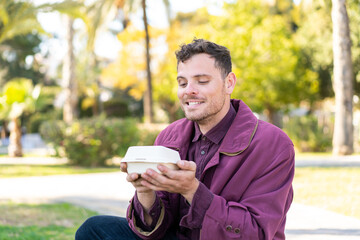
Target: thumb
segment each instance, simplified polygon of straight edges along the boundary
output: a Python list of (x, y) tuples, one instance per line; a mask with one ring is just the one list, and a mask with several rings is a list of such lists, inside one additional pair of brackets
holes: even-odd
[(196, 166), (195, 162), (191, 161), (183, 160), (179, 160), (177, 163), (178, 167), (183, 170), (189, 170), (194, 171), (196, 170)]

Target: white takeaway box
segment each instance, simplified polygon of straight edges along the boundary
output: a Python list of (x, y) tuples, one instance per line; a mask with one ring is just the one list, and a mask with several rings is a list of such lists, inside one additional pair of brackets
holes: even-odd
[(157, 169), (157, 165), (160, 164), (164, 165), (171, 169), (178, 169), (177, 164), (176, 166), (177, 161), (181, 160), (179, 153), (175, 150), (161, 146), (133, 146), (129, 147), (124, 157), (121, 162), (127, 162), (127, 170), (129, 174), (134, 172), (140, 174), (145, 172), (149, 168), (153, 169), (159, 173), (161, 172)]

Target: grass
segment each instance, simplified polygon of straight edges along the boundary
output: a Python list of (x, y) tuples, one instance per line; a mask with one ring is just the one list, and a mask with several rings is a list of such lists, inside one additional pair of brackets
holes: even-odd
[(113, 172), (120, 171), (120, 167), (111, 167), (91, 168), (79, 167), (64, 165), (0, 165), (0, 178), (28, 177), (33, 176), (61, 175), (66, 174), (83, 174), (90, 173), (109, 172)]
[(360, 219), (360, 168), (353, 168), (345, 167), (331, 168), (309, 167), (303, 168), (296, 168), (294, 181), (293, 185), (295, 194), (294, 198), (294, 202), (320, 207), (345, 215), (355, 217)]
[(97, 214), (96, 212), (92, 211), (66, 203), (54, 204), (41, 204), (37, 205), (27, 204), (18, 204), (6, 202), (7, 203), (0, 203), (0, 239), (3, 240), (73, 240), (76, 231), (81, 224), (89, 217)]

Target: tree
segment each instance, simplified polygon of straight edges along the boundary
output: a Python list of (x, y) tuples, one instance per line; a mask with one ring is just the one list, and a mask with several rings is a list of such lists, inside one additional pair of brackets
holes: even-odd
[(21, 135), (21, 129), (20, 116), (26, 112), (31, 112), (35, 111), (36, 102), (40, 94), (40, 86), (38, 85), (34, 88), (31, 80), (23, 78), (16, 78), (6, 83), (2, 92), (0, 100), (0, 117), (3, 119), (9, 120), (11, 125), (10, 132), (10, 143), (8, 147), (8, 153), (10, 157), (18, 157), (22, 156)]
[[(151, 61), (150, 48), (150, 29), (147, 18), (146, 4), (146, 0), (141, 0), (141, 8), (143, 15), (144, 32), (145, 48), (146, 77), (146, 83), (147, 88), (143, 97), (144, 109), (144, 118), (146, 122), (154, 122), (153, 116), (153, 112), (152, 81)], [(133, 0), (118, 0), (113, 4), (117, 5), (118, 11), (121, 11), (123, 28), (121, 33), (119, 35), (123, 34), (124, 30), (127, 29), (130, 24), (128, 16), (133, 13), (137, 10), (137, 2)], [(165, 6), (168, 19), (170, 19), (170, 5), (168, 0), (162, 0)], [(108, 0), (109, 2), (112, 0)]]
[(147, 82), (147, 86), (144, 98), (144, 104), (145, 122), (153, 122), (153, 107), (152, 86), (152, 80), (150, 62), (151, 64), (150, 53), (150, 39), (148, 26), (146, 10), (146, 0), (142, 0), (143, 18), (144, 28), (145, 32), (145, 36), (146, 52), (145, 50), (146, 56), (146, 68)]
[(32, 3), (22, 1), (4, 0), (0, 0), (0, 4), (1, 8), (0, 13), (0, 43), (6, 40), (11, 39), (16, 36), (20, 35), (24, 35), (35, 31), (45, 33), (41, 26), (36, 17), (39, 7), (34, 7)]
[[(73, 7), (79, 5), (79, 3), (72, 1), (68, 1), (66, 0), (62, 2), (51, 4), (43, 4), (35, 7), (33, 4), (25, 1), (1, 0), (0, 3), (0, 44), (15, 38), (15, 37), (22, 36), (32, 33), (39, 33), (43, 34), (45, 33), (37, 19), (37, 13), (42, 12), (50, 12), (55, 10), (60, 11), (73, 11)], [(21, 144), (20, 140), (21, 136), (20, 125), (18, 117), (15, 113), (19, 113), (21, 115), (23, 111), (26, 111), (29, 105), (27, 104), (29, 100), (26, 100), (26, 104), (14, 102), (14, 104), (9, 103), (10, 100), (3, 100), (5, 101), (2, 105), (2, 115), (9, 111), (9, 115), (4, 115), (11, 120), (14, 127), (10, 137), (9, 154), (15, 156), (22, 156)], [(25, 83), (24, 87), (30, 87), (26, 81), (19, 80), (15, 82)], [(8, 89), (16, 88), (17, 83), (13, 83)], [(13, 99), (5, 94), (5, 95), (4, 99)], [(22, 90), (18, 86), (20, 93)], [(30, 97), (25, 99), (31, 99)]]
[[(0, 83), (3, 84), (8, 80), (14, 77), (14, 75), (20, 76), (29, 74), (29, 71), (24, 70), (25, 57), (22, 52), (21, 46), (27, 45), (27, 55), (34, 53), (32, 47), (39, 44), (39, 42), (36, 38), (36, 33), (45, 33), (37, 19), (36, 15), (39, 10), (30, 3), (26, 2), (9, 0), (0, 0), (0, 51), (2, 54), (0, 64), (2, 68), (0, 72)], [(7, 52), (7, 56), (4, 56), (3, 52)]]
[[(330, 12), (332, 7), (331, 1), (316, 0), (302, 1), (298, 8), (299, 11), (297, 19), (297, 23), (299, 27), (294, 40), (300, 45), (308, 63), (319, 75), (319, 94), (320, 100), (327, 98), (333, 98), (334, 94), (332, 82), (333, 70), (333, 58), (328, 58), (333, 54), (332, 29), (332, 21)], [(360, 25), (360, 0), (347, 0), (347, 11), (349, 19), (350, 30), (350, 34), (352, 45), (352, 57), (354, 77), (354, 94), (360, 95), (360, 30), (358, 26)]]
[(44, 74), (40, 70), (42, 66), (41, 63), (37, 59), (36, 54), (40, 52), (40, 46), (41, 40), (39, 34), (27, 34), (25, 35), (20, 35), (16, 36), (11, 39), (7, 39), (0, 44), (0, 68), (2, 73), (0, 77), (0, 84), (1, 86), (11, 79), (17, 77), (22, 77), (32, 79), (34, 84), (44, 81)]
[(77, 88), (77, 82), (75, 78), (75, 59), (73, 51), (73, 39), (74, 35), (73, 24), (73, 19), (69, 16), (64, 16), (66, 25), (66, 36), (67, 50), (64, 58), (63, 65), (63, 82), (62, 82), (64, 89), (65, 96), (65, 100), (63, 110), (63, 120), (68, 123), (76, 119), (78, 115), (77, 108), (78, 99)]
[(85, 36), (87, 42), (86, 46), (78, 56), (76, 59), (77, 63), (77, 66), (75, 74), (78, 82), (78, 91), (79, 97), (83, 97), (81, 104), (82, 109), (92, 107), (92, 114), (97, 115), (102, 111), (103, 107), (100, 99), (101, 85), (99, 77), (101, 73), (101, 68), (99, 59), (95, 52), (95, 44), (97, 37), (101, 32), (106, 31), (116, 34), (117, 29), (110, 29), (106, 26), (111, 22), (121, 22), (125, 27), (128, 21), (128, 16), (120, 13), (125, 6), (125, 0), (100, 0), (98, 1), (93, 1), (88, 5), (84, 5), (81, 9), (86, 18), (82, 18), (86, 26), (86, 30), (83, 35)]
[(332, 0), (333, 39), (334, 69), (334, 81), (333, 83), (335, 95), (335, 120), (333, 142), (333, 153), (336, 155), (345, 155), (353, 153), (353, 123), (352, 125), (353, 117), (352, 113), (353, 101), (353, 74), (351, 52), (351, 45), (349, 23), (346, 7), (346, 0)]
[[(289, 107), (298, 105), (302, 101), (315, 101), (318, 90), (317, 74), (305, 65), (303, 60), (302, 49), (293, 41), (293, 28), (286, 15), (278, 14), (273, 14), (268, 6), (261, 1), (253, 1), (247, 0), (224, 5), (226, 14), (218, 17), (214, 16), (209, 20), (212, 27), (211, 31), (206, 37), (228, 47), (232, 55), (233, 63), (233, 70), (236, 74), (238, 78), (238, 86), (233, 93), (233, 97), (242, 99), (249, 104), (254, 111), (259, 112), (264, 112), (269, 122), (276, 123), (275, 113), (281, 110), (286, 111)], [(233, 16), (230, 20), (227, 16)]]

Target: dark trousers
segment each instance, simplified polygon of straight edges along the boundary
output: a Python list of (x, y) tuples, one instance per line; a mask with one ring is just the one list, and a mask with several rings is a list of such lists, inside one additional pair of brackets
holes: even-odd
[[(121, 217), (101, 215), (97, 216), (93, 216), (88, 219), (80, 226), (75, 235), (75, 240), (142, 240), (138, 236), (134, 234), (130, 228), (126, 219)], [(177, 240), (175, 233), (169, 232), (162, 240)]]

